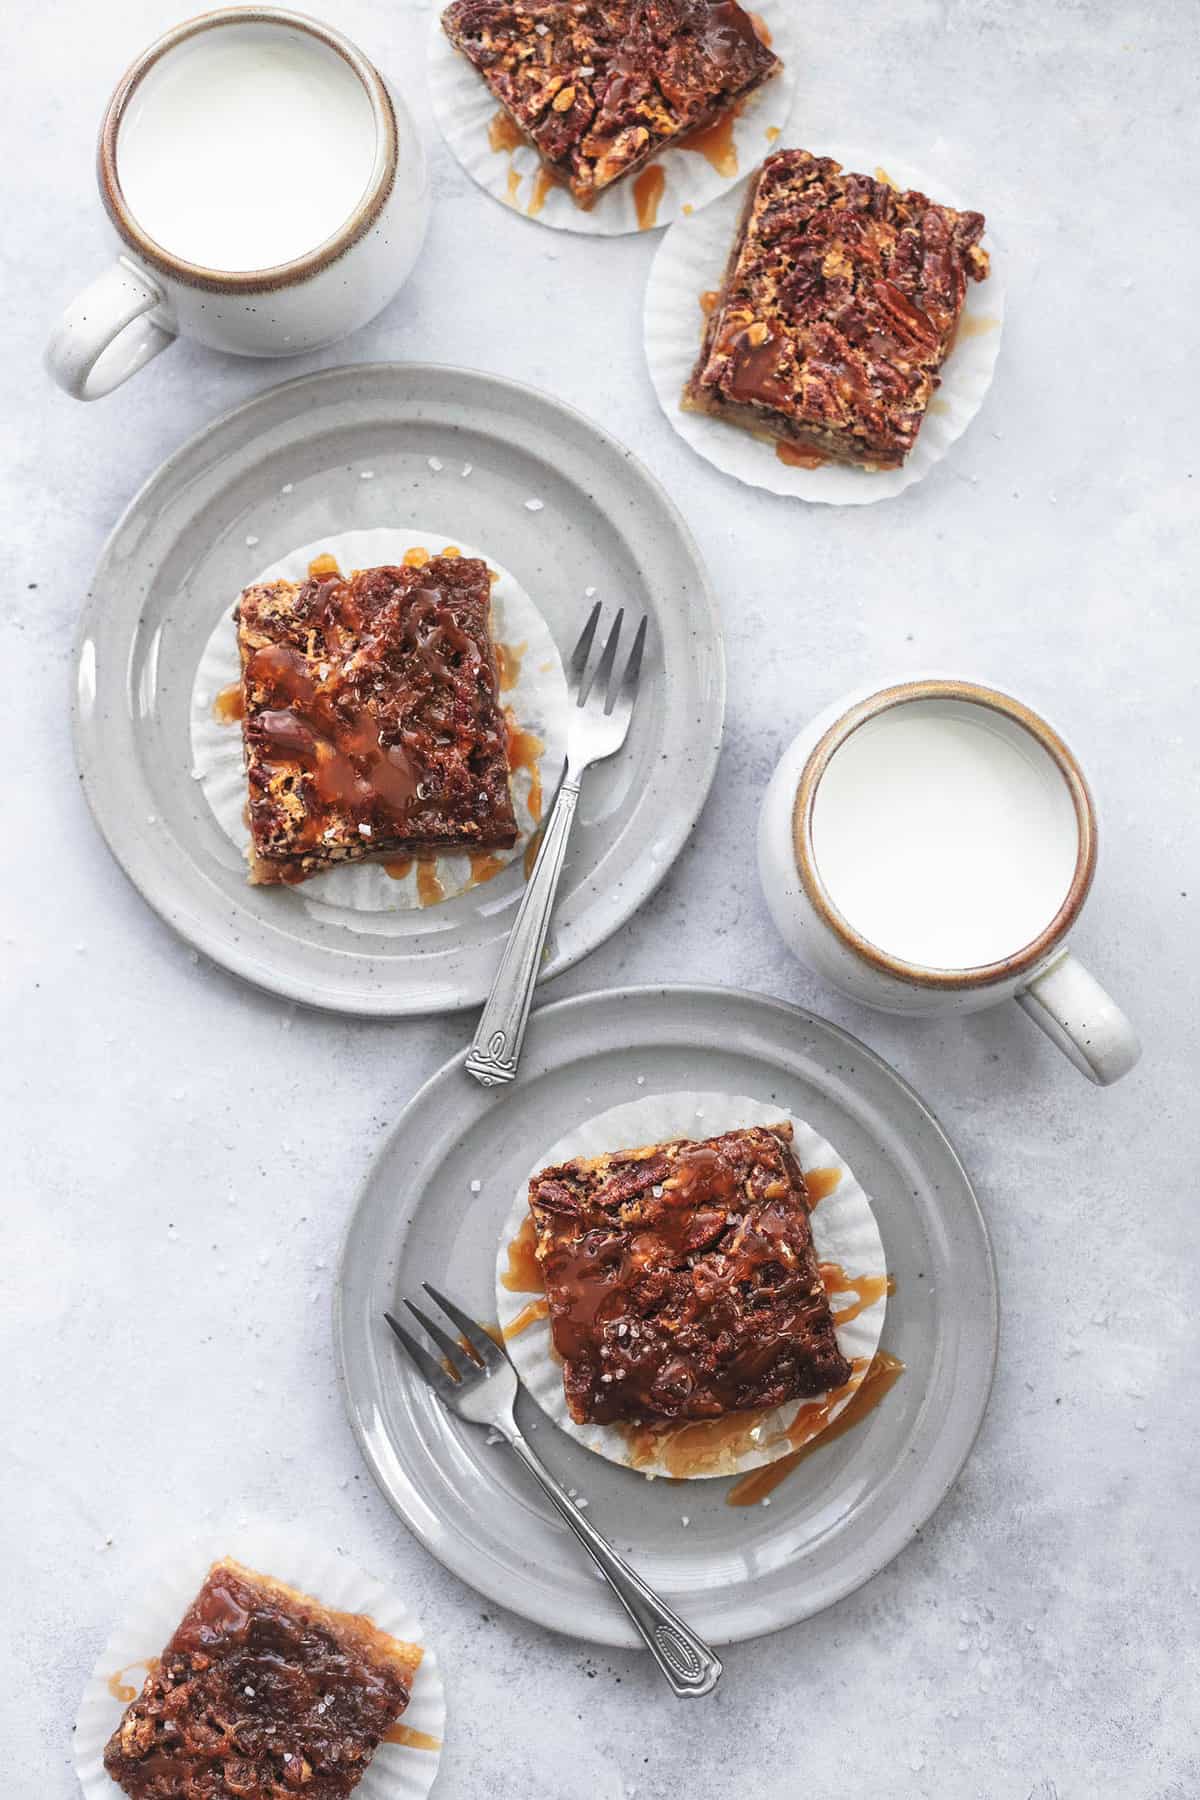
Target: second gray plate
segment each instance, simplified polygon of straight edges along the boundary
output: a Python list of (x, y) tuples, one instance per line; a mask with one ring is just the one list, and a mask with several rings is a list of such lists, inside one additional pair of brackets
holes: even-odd
[(563, 1433), (523, 1395), (517, 1414), (559, 1479), (588, 1498), (593, 1520), (710, 1642), (753, 1637), (807, 1617), (861, 1585), (909, 1542), (951, 1487), (974, 1441), (990, 1392), (997, 1340), (997, 1292), (988, 1234), (966, 1174), (936, 1120), (899, 1076), (856, 1039), (798, 1008), (742, 991), (691, 986), (617, 990), (558, 1002), (532, 1016), (519, 1078), (511, 1087), (482, 1090), (456, 1056), (410, 1101), (365, 1182), (346, 1240), (335, 1298), (335, 1331), (349, 1414), (366, 1460), (392, 1506), (432, 1553), (480, 1592), (545, 1626), (591, 1641), (628, 1646), (635, 1641), (621, 1610), (505, 1448), (450, 1417), (398, 1355), (382, 1315), (428, 1278), (484, 1319), (493, 1317), (496, 1243), (518, 1186), (561, 1134), (621, 1101), (681, 1088), (749, 1095), (806, 1120), (841, 1152), (870, 1196), (894, 1282), (881, 1347), (904, 1361), (905, 1373), (864, 1422), (817, 1449), (775, 1489), (769, 1508), (728, 1506), (729, 1480), (652, 1481), (601, 1459)]
[(249, 887), (245, 863), (219, 827), (190, 771), (189, 702), (199, 657), (222, 611), (230, 611), (243, 584), (288, 551), (333, 532), (405, 524), (478, 547), (513, 572), (537, 605), (564, 654), (577, 637), (596, 593), (607, 608), (652, 618), (641, 691), (624, 751), (588, 773), (543, 968), (547, 977), (573, 964), (624, 922), (660, 882), (695, 822), (715, 771), (723, 720), (724, 664), (717, 610), (695, 544), (665, 492), (633, 456), (582, 415), (533, 389), (474, 371), (427, 365), (380, 364), (337, 368), (279, 385), (216, 421), (168, 459), (133, 501), (104, 550), (81, 621), (77, 650), (75, 738), (87, 798), (112, 851), (149, 903), (200, 951), (262, 987), (310, 1004), (367, 1015), (423, 1014), (476, 1005), (486, 997), (522, 892), (519, 860), (494, 881), (425, 911), (355, 912), (322, 899), (320, 879), (295, 889)]

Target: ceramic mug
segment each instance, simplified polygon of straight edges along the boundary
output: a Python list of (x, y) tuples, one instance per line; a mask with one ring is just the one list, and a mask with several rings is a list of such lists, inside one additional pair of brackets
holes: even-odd
[[(769, 784), (761, 812), (758, 845), (760, 875), (768, 905), (782, 936), (801, 959), (849, 996), (883, 1010), (921, 1016), (978, 1010), (1012, 997), (1086, 1076), (1104, 1086), (1122, 1077), (1139, 1058), (1140, 1042), (1127, 1019), (1065, 943), (1090, 892), (1098, 840), (1095, 809), (1082, 769), (1060, 736), (1038, 715), (1008, 695), (970, 682), (941, 678), (904, 681), (847, 695), (809, 724), (785, 752)], [(982, 896), (955, 917), (955, 907), (979, 876)]]
[[(67, 308), (47, 345), (46, 366), (59, 385), (78, 400), (107, 395), (183, 335), (225, 353), (277, 357), (312, 351), (364, 325), (394, 296), (415, 263), (428, 221), (429, 195), (424, 150), (406, 107), (372, 63), (339, 32), (303, 15), (271, 7), (226, 7), (184, 22), (165, 34), (135, 61), (114, 90), (102, 122), (98, 153), (99, 191), (117, 239), (118, 259)], [(218, 170), (235, 183), (242, 149), (248, 171), (274, 183), (261, 210), (263, 256), (256, 253), (254, 214), (223, 258)], [(260, 91), (265, 105), (258, 141), (233, 136), (257, 129), (253, 102)], [(292, 184), (285, 163), (289, 142), (298, 152)], [(188, 242), (216, 250), (189, 261)], [(234, 90), (250, 104), (230, 113)], [(320, 237), (305, 243), (305, 224)], [(131, 204), (131, 184), (145, 218)]]

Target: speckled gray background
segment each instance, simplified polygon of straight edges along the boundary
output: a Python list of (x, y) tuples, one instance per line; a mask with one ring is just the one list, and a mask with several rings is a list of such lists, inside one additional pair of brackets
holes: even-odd
[[(51, 316), (108, 256), (90, 174), (94, 125), (125, 61), (185, 9), (177, 0), (46, 0), (11, 19), (0, 163), (9, 265), (3, 292), (5, 875), (0, 891), (5, 982), (5, 1218), (0, 1270), (6, 1672), (0, 1682), (5, 1793), (66, 1800), (75, 1790), (67, 1743), (78, 1694), (146, 1542), (192, 1520), (264, 1512), (305, 1523), (406, 1587), (438, 1637), (453, 1712), (437, 1800), (793, 1800), (793, 1796), (1181, 1800), (1200, 1792), (1196, 1697), (1196, 954), (1194, 457), (1196, 14), (1190, 6), (1035, 0), (806, 0), (794, 141), (850, 136), (946, 177), (986, 211), (1011, 252), (1010, 309), (996, 385), (980, 417), (947, 461), (901, 500), (859, 511), (810, 510), (733, 486), (690, 455), (661, 418), (641, 365), (639, 297), (651, 244), (571, 238), (524, 223), (481, 195), (436, 143), (434, 228), (414, 282), (372, 329), (300, 367), (378, 356), (467, 362), (541, 383), (639, 448), (679, 501), (709, 559), (724, 608), (732, 675), (726, 757), (696, 838), (657, 897), (622, 935), (556, 984), (563, 993), (634, 979), (724, 978), (809, 1004), (868, 1038), (938, 1109), (974, 1175), (994, 1233), (1005, 1307), (1000, 1369), (991, 1410), (966, 1476), (918, 1542), (863, 1592), (818, 1621), (732, 1653), (716, 1699), (681, 1710), (636, 1657), (587, 1653), (481, 1604), (407, 1539), (359, 1466), (337, 1392), (328, 1339), (330, 1274), (352, 1191), (402, 1099), (460, 1043), (462, 1021), (382, 1026), (303, 1015), (197, 963), (149, 913), (111, 862), (78, 797), (67, 731), (67, 650), (92, 563), (115, 514), (165, 454), (225, 407), (292, 371), (175, 348), (124, 392), (88, 410), (51, 391), (36, 362)], [(756, 887), (750, 840), (758, 798), (777, 753), (805, 717), (856, 681), (933, 664), (991, 678), (1051, 712), (1086, 761), (1104, 813), (1099, 879), (1077, 944), (1141, 1025), (1146, 1061), (1115, 1091), (1091, 1090), (1015, 1011), (921, 1027), (867, 1014), (822, 989), (781, 950)], [(328, 0), (323, 8), (406, 88), (423, 122), (424, 9), (394, 0)]]

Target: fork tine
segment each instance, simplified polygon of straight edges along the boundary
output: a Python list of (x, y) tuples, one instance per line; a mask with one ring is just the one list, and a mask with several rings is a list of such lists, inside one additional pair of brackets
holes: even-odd
[(457, 1385), (457, 1381), (451, 1378), (445, 1369), (437, 1363), (407, 1330), (388, 1312), (384, 1316), (390, 1328), (419, 1372), (430, 1386), (439, 1392), (452, 1391)]
[(593, 605), (587, 620), (572, 653), (570, 664), (570, 678), (572, 687), (578, 688), (581, 684), (601, 614), (601, 601), (596, 601)]
[(457, 1375), (461, 1376), (456, 1359), (464, 1354), (463, 1346), (452, 1338), (436, 1323), (410, 1300), (406, 1298), (404, 1304), (421, 1326), (442, 1352), (450, 1367), (455, 1369)]
[(581, 707), (585, 705), (593, 692), (605, 693), (611, 679), (620, 638), (624, 615), (624, 607), (618, 609), (614, 622), (604, 646), (602, 654), (593, 675), (581, 689), (578, 702)]
[(446, 1314), (462, 1333), (467, 1342), (487, 1367), (495, 1367), (505, 1359), (504, 1353), (485, 1330), (471, 1317), (428, 1282), (423, 1282), (424, 1290)]
[(631, 704), (636, 693), (646, 638), (648, 619), (644, 614), (637, 628), (633, 646), (620, 678), (614, 673), (609, 686), (605, 710), (608, 715), (612, 713), (620, 700), (626, 700)]

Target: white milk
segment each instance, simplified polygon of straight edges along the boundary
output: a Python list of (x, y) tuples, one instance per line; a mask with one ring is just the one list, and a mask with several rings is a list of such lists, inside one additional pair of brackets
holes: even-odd
[(376, 130), (369, 97), (352, 68), (337, 53), (305, 33), (257, 23), (204, 30), (160, 58), (138, 85), (122, 119), (118, 144), (118, 175), (128, 207), (143, 229), (165, 250), (187, 261), (224, 271), (247, 271), (282, 264), (316, 249), (346, 221), (369, 184), (376, 150)]
[(906, 962), (942, 969), (963, 969), (999, 961), (1026, 946), (1051, 921), (1068, 892), (1077, 859), (1078, 829), (1069, 789), (1055, 763), (1023, 728), (982, 706), (928, 699), (891, 708), (855, 731), (835, 753), (817, 787), (812, 816), (813, 851), (819, 874), (834, 905), (851, 926), (876, 947)]

